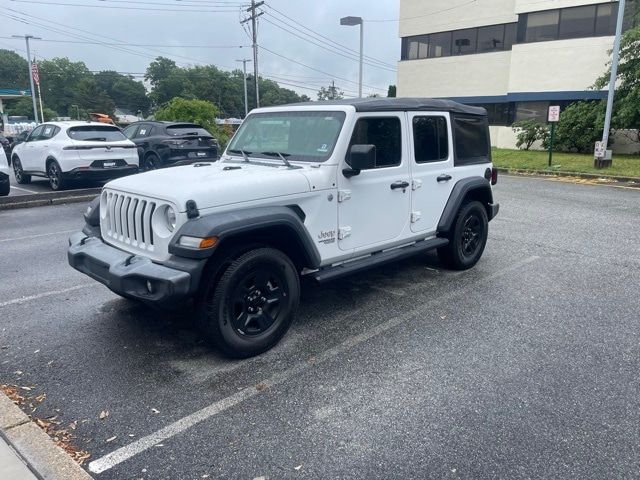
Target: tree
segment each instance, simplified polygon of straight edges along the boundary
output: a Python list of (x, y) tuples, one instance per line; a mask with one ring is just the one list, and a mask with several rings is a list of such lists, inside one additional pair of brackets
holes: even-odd
[(545, 141), (548, 134), (548, 130), (547, 126), (535, 120), (531, 119), (529, 120), (523, 120), (516, 122), (512, 125), (512, 129), (517, 135), (516, 147), (520, 149), (529, 150), (536, 141)]
[(388, 90), (387, 97), (396, 97), (396, 91), (397, 93), (396, 86), (397, 85), (389, 85)]
[(133, 79), (133, 77), (120, 74), (114, 71), (103, 71), (96, 74), (95, 78), (98, 88), (104, 91), (113, 101), (115, 106), (129, 111), (134, 114), (140, 110), (146, 116), (150, 107), (150, 102), (145, 88), (143, 84)]
[(344, 92), (334, 85), (336, 84), (332, 82), (332, 84), (327, 87), (321, 87), (317, 94), (318, 100), (331, 100), (340, 99), (344, 98)]
[(9, 50), (0, 49), (0, 88), (22, 90), (29, 90), (28, 65), (28, 61), (18, 54)]
[[(612, 127), (618, 129), (636, 129), (636, 141), (640, 141), (640, 104), (640, 25), (625, 32), (621, 40), (620, 51), (620, 61), (617, 76), (617, 84), (612, 119)], [(611, 72), (610, 66), (605, 73), (595, 82), (594, 89), (602, 89), (608, 86)]]
[[(28, 118), (33, 118), (33, 108), (32, 99), (29, 97), (23, 97), (10, 103), (7, 109), (7, 114), (13, 116), (25, 116)], [(43, 108), (44, 117), (44, 121), (51, 121), (58, 117), (58, 113), (47, 107)], [(38, 115), (40, 115), (40, 110), (38, 105)]]
[[(39, 61), (39, 67), (41, 83), (43, 103), (48, 107), (56, 111), (63, 116), (71, 116), (71, 105), (76, 104), (81, 108), (85, 107), (84, 103), (79, 103), (78, 89), (81, 81), (93, 80), (93, 75), (83, 62), (72, 62), (67, 58), (55, 58), (51, 60), (45, 60)], [(92, 101), (91, 92), (87, 92), (86, 97), (88, 101)]]
[(221, 145), (225, 145), (229, 138), (224, 130), (218, 127), (215, 121), (219, 114), (219, 110), (213, 103), (202, 100), (192, 99), (188, 99), (176, 97), (172, 99), (164, 106), (156, 111), (155, 116), (156, 120), (178, 121), (195, 123), (200, 125), (218, 139)]

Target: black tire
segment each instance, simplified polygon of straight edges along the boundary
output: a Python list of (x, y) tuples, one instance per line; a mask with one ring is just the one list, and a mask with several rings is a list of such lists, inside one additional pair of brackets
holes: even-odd
[(440, 260), (448, 267), (458, 270), (465, 270), (471, 268), (478, 262), (481, 257), (486, 245), (488, 233), (488, 219), (486, 210), (482, 203), (474, 200), (463, 205), (457, 215), (452, 231), (447, 237), (450, 243), (446, 247), (438, 248), (438, 255)]
[(159, 169), (161, 166), (161, 162), (159, 157), (155, 154), (148, 154), (144, 159), (142, 163), (141, 170), (144, 171), (149, 171)]
[(31, 176), (24, 174), (20, 160), (17, 156), (13, 156), (13, 165), (14, 175), (18, 184), (27, 184), (31, 183)]
[(67, 182), (64, 177), (61, 169), (57, 161), (53, 160), (47, 164), (47, 178), (49, 179), (49, 183), (52, 190), (57, 191), (63, 190), (66, 186)]
[(293, 322), (299, 303), (300, 289), (299, 278), (295, 267), (291, 260), (281, 251), (266, 247), (250, 250), (231, 262), (221, 275), (210, 276), (206, 281), (198, 310), (201, 316), (199, 324), (211, 342), (225, 355), (235, 358), (245, 358), (257, 355), (270, 349), (281, 339)]

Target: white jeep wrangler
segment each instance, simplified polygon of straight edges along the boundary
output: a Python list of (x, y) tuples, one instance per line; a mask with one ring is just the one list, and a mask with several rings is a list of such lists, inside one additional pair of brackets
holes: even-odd
[(262, 353), (278, 342), (292, 323), (299, 302), (300, 276), (321, 282), (434, 249), (448, 266), (458, 269), (470, 268), (481, 258), (487, 240), (488, 222), (499, 212), (490, 188), (497, 178), (492, 165), (486, 110), (443, 100), (374, 98), (298, 104), (254, 110), (245, 120), (218, 163), (207, 162), (150, 172), (111, 181), (87, 210), (85, 230), (71, 236), (68, 257), (71, 266), (101, 282), (120, 295), (165, 307), (183, 305), (183, 300), (194, 299), (199, 324), (213, 343), (228, 356), (247, 357)]

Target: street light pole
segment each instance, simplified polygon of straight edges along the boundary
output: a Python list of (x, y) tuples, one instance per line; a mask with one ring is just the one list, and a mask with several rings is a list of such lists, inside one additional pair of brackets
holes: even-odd
[(600, 151), (604, 151), (604, 158), (596, 156), (594, 163), (594, 168), (602, 168), (611, 166), (612, 160), (607, 158), (606, 152), (609, 139), (609, 135), (615, 91), (615, 85), (617, 77), (617, 72), (619, 61), (619, 54), (625, 6), (625, 0), (619, 0), (618, 5), (618, 12), (615, 38), (612, 53), (612, 60), (608, 94), (602, 142)]
[(362, 99), (363, 73), (363, 56), (364, 34), (363, 29), (364, 23), (362, 17), (347, 16), (340, 19), (340, 25), (352, 26), (359, 25), (360, 27), (360, 41), (359, 64), (359, 76), (358, 97)]
[(36, 125), (38, 122), (38, 115), (36, 97), (35, 98), (36, 93), (34, 87), (32, 64), (30, 50), (30, 46), (29, 39), (42, 39), (39, 37), (35, 37), (31, 35), (26, 35), (22, 36), (18, 35), (12, 35), (12, 37), (17, 38), (24, 38), (26, 42), (26, 49), (28, 64), (28, 72), (30, 83), (30, 87), (33, 106), (34, 118)]
[(247, 62), (251, 62), (253, 60), (249, 59), (242, 59), (240, 60), (235, 60), (238, 62), (242, 62), (243, 64), (243, 71), (244, 93), (244, 97), (245, 115), (245, 119), (248, 114), (248, 102), (247, 81), (247, 73), (246, 66)]

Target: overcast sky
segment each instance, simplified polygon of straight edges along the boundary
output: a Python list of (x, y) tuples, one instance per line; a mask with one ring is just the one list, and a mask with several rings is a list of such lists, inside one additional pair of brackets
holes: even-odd
[[(0, 48), (11, 48), (24, 55), (24, 41), (5, 38), (28, 33), (44, 39), (33, 41), (32, 51), (40, 58), (66, 56), (73, 60), (83, 60), (91, 70), (115, 70), (121, 72), (143, 73), (151, 60), (158, 55), (168, 56), (181, 65), (212, 64), (228, 69), (242, 66), (234, 60), (252, 57), (248, 35), (239, 22), (241, 15), (240, 1), (175, 0), (0, 0)], [(316, 37), (315, 42), (327, 48), (329, 39), (340, 45), (330, 44), (345, 55), (351, 55), (347, 48), (357, 52), (359, 45), (358, 27), (339, 26), (339, 18), (351, 15), (365, 18), (365, 55), (372, 57), (364, 69), (364, 94), (385, 93), (388, 85), (396, 83), (395, 66), (400, 54), (397, 21), (377, 21), (398, 19), (399, 10), (398, 0), (367, 1), (363, 0), (267, 0), (259, 25), (259, 44), (264, 46), (259, 55), (260, 73), (271, 76), (285, 86), (315, 98), (315, 90), (333, 80), (349, 96), (355, 96), (357, 91), (358, 69), (357, 54), (351, 53), (354, 58), (347, 58), (296, 37), (306, 38), (310, 28), (328, 39)], [(108, 46), (81, 42), (122, 43), (128, 46)], [(203, 46), (228, 47), (246, 46), (244, 48), (203, 48)], [(289, 60), (296, 61), (314, 68), (307, 68)]]

